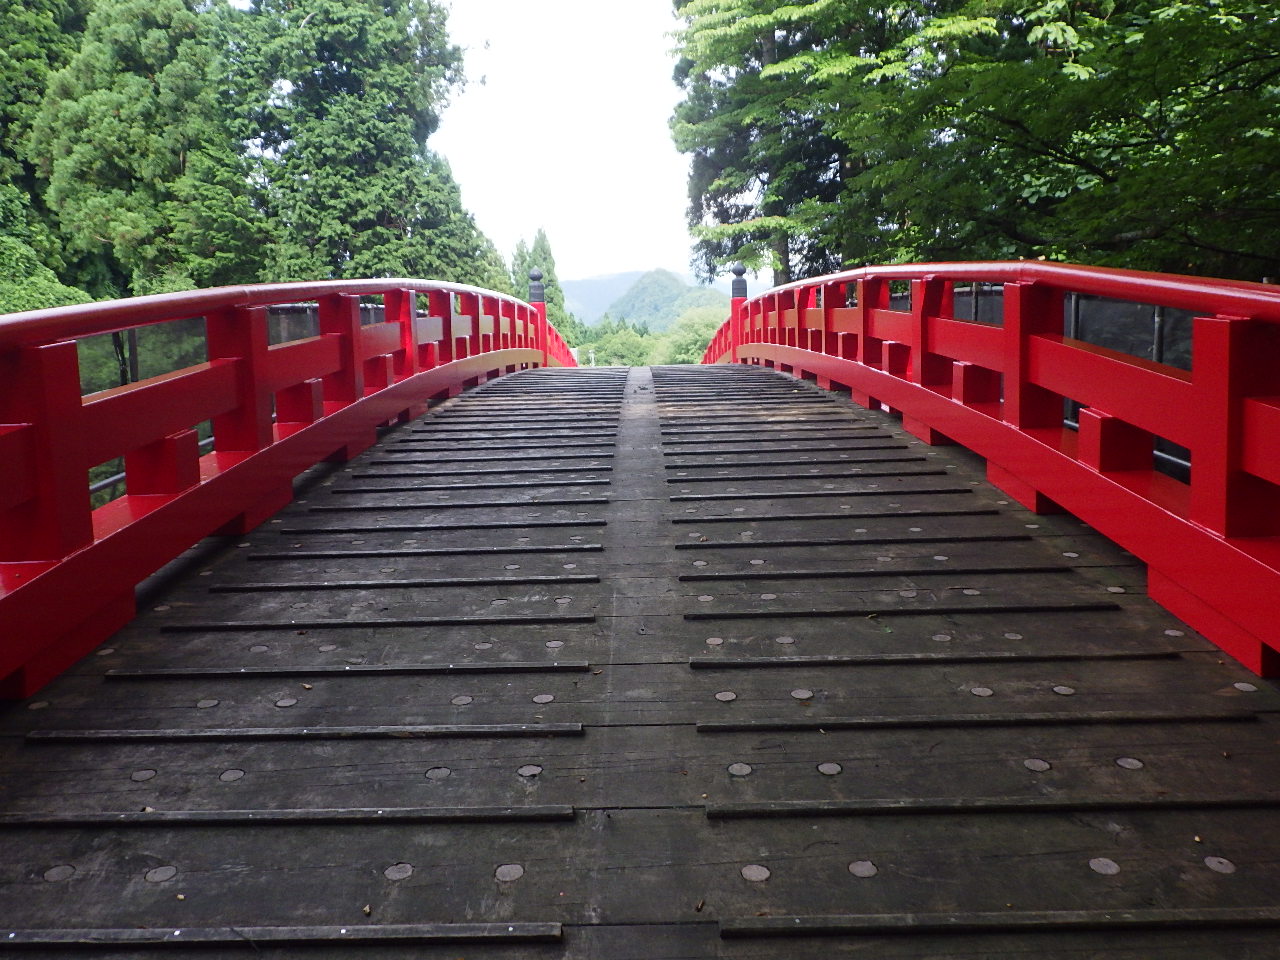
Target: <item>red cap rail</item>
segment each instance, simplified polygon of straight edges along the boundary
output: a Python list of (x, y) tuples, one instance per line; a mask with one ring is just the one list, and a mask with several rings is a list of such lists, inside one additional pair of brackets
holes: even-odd
[[(533, 367), (577, 365), (559, 334), (547, 321), (545, 306), (474, 287), (407, 278), (229, 287), (0, 315), (0, 696), (28, 696), (132, 618), (135, 585), (209, 533), (245, 533), (292, 500), (292, 478), (323, 460), (349, 460), (374, 442), (378, 426), (419, 416), (431, 399), (450, 396), (493, 377)], [(206, 318), (208, 363), (82, 397), (75, 339), (196, 317)], [(308, 300), (318, 302), (319, 336), (277, 344), (268, 342), (267, 306)], [(89, 507), (88, 468), (122, 455), (125, 459), (126, 495), (94, 510)], [(360, 297), (382, 298), (383, 322), (361, 325)], [(201, 456), (195, 426), (212, 421), (213, 451)], [(417, 297), (426, 297), (428, 311), (418, 312)]]
[[(1038, 513), (1066, 509), (1147, 563), (1149, 594), (1256, 672), (1280, 674), (1280, 290), (1268, 285), (1029, 261), (877, 266), (792, 283), (751, 299), (735, 297), (731, 316), (714, 336), (702, 362), (761, 364), (849, 390), (856, 402), (901, 413), (904, 428), (931, 444), (958, 442), (986, 458), (989, 480)], [(1187, 310), (1194, 313), (1190, 372), (1067, 337), (1064, 308), (1070, 293)], [(1003, 320), (997, 325), (956, 318), (956, 286), (978, 283), (1003, 286)], [(1189, 484), (1154, 469), (1153, 447), (1159, 437), (1191, 450)], [(891, 308), (891, 286), (909, 286), (910, 309)], [(1077, 430), (1064, 425), (1064, 401), (1081, 404)]]

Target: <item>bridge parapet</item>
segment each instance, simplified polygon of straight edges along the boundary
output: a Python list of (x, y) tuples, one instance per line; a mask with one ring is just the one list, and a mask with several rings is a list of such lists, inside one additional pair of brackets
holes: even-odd
[[(1148, 563), (1150, 595), (1260, 674), (1280, 674), (1280, 339), (1280, 290), (1263, 284), (1023, 261), (873, 266), (794, 283), (749, 299), (741, 292), (702, 360), (767, 365), (849, 392), (862, 405), (900, 412), (905, 428), (930, 444), (960, 443), (987, 458), (989, 479), (1023, 504), (1039, 512), (1068, 510)], [(1190, 370), (1082, 341), (1071, 310), (1081, 295), (1190, 312), (1192, 333)], [(994, 286), (1000, 305), (990, 319), (961, 308), (956, 289)], [(1189, 450), (1189, 476), (1169, 476), (1157, 453), (1167, 443)]]
[[(0, 696), (26, 696), (122, 626), (134, 613), (134, 586), (207, 534), (245, 532), (292, 499), (292, 478), (323, 460), (348, 460), (373, 444), (378, 426), (415, 417), (431, 402), (497, 376), (533, 367), (577, 365), (562, 338), (547, 321), (545, 306), (470, 286), (409, 279), (381, 279), (218, 288), (0, 316), (0, 661)], [(76, 341), (89, 336), (204, 317), (209, 362), (82, 397)], [(301, 301), (318, 303), (319, 335), (282, 343), (270, 342), (266, 308)], [(125, 458), (126, 495), (92, 510), (87, 479), (89, 468), (117, 457)], [(360, 298), (380, 299), (384, 314), (379, 322), (361, 323)], [(195, 427), (211, 421), (213, 450), (202, 454)]]

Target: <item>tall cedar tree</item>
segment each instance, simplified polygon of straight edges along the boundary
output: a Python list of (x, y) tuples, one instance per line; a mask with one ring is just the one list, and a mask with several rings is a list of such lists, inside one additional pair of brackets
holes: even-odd
[(450, 89), (462, 81), (461, 51), (447, 40), (445, 7), (433, 0), (255, 0), (236, 55), (247, 70), (246, 85), (267, 93), (251, 112), (252, 122), (243, 133), (260, 158), (273, 231), (263, 278), (271, 280), (397, 276), (429, 277), (487, 284), (506, 276), (499, 256), (461, 206), (460, 193), (446, 162), (426, 148)]
[(137, 294), (241, 281), (253, 277), (261, 222), (251, 201), (247, 172), (229, 125), (221, 58), (226, 22), (234, 11), (218, 0), (96, 0), (78, 53), (50, 79), (32, 129), (30, 152), (47, 183), (46, 202), (56, 216), (67, 259), (76, 258), (65, 274), (97, 296)]
[(537, 232), (532, 247), (520, 239), (512, 256), (511, 273), (512, 286), (518, 296), (525, 297), (528, 293), (530, 271), (536, 268), (543, 273), (548, 320), (561, 334), (570, 346), (577, 346), (581, 341), (584, 330), (581, 322), (566, 310), (564, 294), (558, 279), (555, 260), (545, 230), (540, 228)]
[(32, 247), (43, 266), (62, 269), (61, 247), (51, 227), (51, 219), (43, 204), (44, 187), (27, 155), (27, 140), (50, 75), (64, 67), (79, 47), (87, 16), (88, 0), (0, 0), (0, 233)]

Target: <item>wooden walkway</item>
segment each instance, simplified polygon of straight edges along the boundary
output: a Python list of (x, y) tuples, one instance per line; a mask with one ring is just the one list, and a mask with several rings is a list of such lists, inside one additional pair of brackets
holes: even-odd
[(811, 958), (1272, 958), (1280, 956), (1280, 696), (1143, 598), (1142, 568), (1074, 519), (1031, 515), (985, 484), (972, 455), (918, 444), (892, 420), (769, 370), (703, 367), (535, 371), (496, 381), (444, 405), (308, 487), (296, 504), (249, 537), (205, 553), (134, 625), (39, 696), (0, 710), (0, 945), (37, 957), (219, 956), (623, 960)]

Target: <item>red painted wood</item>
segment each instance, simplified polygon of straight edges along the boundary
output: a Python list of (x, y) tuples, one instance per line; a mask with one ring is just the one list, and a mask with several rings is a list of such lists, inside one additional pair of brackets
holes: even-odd
[[(291, 498), (293, 477), (322, 460), (350, 458), (374, 441), (376, 427), (421, 411), (430, 398), (451, 395), (491, 374), (546, 365), (575, 365), (571, 352), (535, 306), (475, 288), (415, 280), (397, 279), (227, 288), (0, 316), (0, 571), (0, 695), (27, 696), (119, 628), (132, 614), (134, 586), (205, 535), (251, 529)], [(206, 317), (210, 362), (82, 398), (74, 338), (193, 317)], [(320, 336), (275, 346), (268, 343), (265, 306), (318, 299)], [(125, 456), (127, 494), (95, 510), (89, 508), (87, 469), (118, 456)], [(359, 296), (383, 296), (386, 321), (361, 327)], [(200, 457), (194, 428), (213, 420), (216, 450)], [(481, 344), (511, 343), (521, 327), (537, 345), (478, 353)], [(454, 359), (453, 335), (474, 323), (464, 359)], [(454, 313), (457, 299), (486, 304), (487, 315)], [(426, 294), (431, 320), (416, 315), (417, 295)]]
[[(1280, 619), (1274, 614), (1280, 591), (1280, 289), (1258, 284), (1036, 262), (877, 266), (799, 282), (753, 298), (734, 311), (745, 323), (726, 322), (711, 341), (702, 362), (751, 362), (844, 386), (858, 403), (900, 411), (905, 428), (931, 443), (958, 441), (987, 458), (990, 479), (1020, 502), (1040, 512), (1066, 508), (1149, 563), (1152, 596), (1258, 672), (1280, 672)], [(1063, 301), (1069, 291), (1194, 311), (1193, 370), (1187, 372), (1063, 337)], [(786, 303), (810, 303), (819, 289), (825, 297), (856, 284), (857, 307), (833, 306), (827, 336), (788, 347)], [(951, 291), (956, 282), (1004, 285), (1004, 324), (999, 328), (954, 318)], [(1186, 485), (1153, 470), (1154, 436), (1178, 442), (1192, 450), (1192, 482)], [(888, 309), (891, 280), (912, 281), (911, 313)], [(1083, 403), (1078, 434), (1062, 427), (1065, 397)]]

